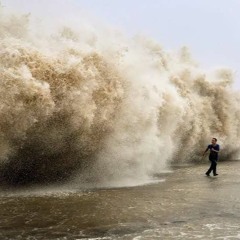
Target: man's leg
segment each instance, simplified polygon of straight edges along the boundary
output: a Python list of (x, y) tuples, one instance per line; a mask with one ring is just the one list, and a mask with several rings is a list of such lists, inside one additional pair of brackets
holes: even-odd
[(215, 161), (212, 162), (214, 162), (213, 169), (213, 174), (214, 176), (218, 175), (216, 172), (217, 163), (216, 159)]
[(211, 163), (210, 167), (206, 173), (207, 176), (209, 176), (209, 175), (213, 169), (213, 161), (211, 161)]

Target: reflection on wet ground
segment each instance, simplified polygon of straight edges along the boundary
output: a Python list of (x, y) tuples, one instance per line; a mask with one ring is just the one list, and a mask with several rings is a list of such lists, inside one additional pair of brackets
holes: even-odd
[(79, 190), (67, 191), (27, 191), (17, 192), (1, 191), (0, 196), (0, 239), (127, 239), (240, 239), (240, 227), (239, 223), (240, 215), (240, 175), (238, 170), (240, 163), (239, 161), (219, 163), (219, 177), (208, 177), (204, 175), (208, 165), (198, 165), (175, 168), (171, 173), (161, 175), (160, 178), (165, 178), (165, 182), (156, 182), (148, 185), (126, 188), (97, 189), (84, 191)]

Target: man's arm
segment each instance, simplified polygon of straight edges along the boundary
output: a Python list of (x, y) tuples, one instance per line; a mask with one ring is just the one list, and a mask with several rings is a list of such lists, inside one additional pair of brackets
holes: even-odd
[(209, 147), (209, 145), (203, 153), (203, 157), (207, 151), (208, 151)]
[(218, 146), (216, 146), (217, 149), (212, 148), (211, 151), (217, 152), (217, 154), (220, 150), (219, 144)]

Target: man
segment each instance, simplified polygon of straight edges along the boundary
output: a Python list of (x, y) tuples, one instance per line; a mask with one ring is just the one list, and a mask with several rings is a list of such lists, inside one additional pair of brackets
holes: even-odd
[(218, 159), (218, 154), (220, 150), (220, 146), (217, 144), (217, 140), (216, 138), (212, 138), (212, 144), (208, 145), (208, 146), (204, 152), (203, 155), (204, 156), (206, 152), (210, 149), (209, 159), (211, 162), (210, 168), (208, 170), (205, 174), (208, 176), (210, 176), (211, 171), (213, 171), (213, 175), (215, 176), (219, 175), (216, 172), (217, 163)]

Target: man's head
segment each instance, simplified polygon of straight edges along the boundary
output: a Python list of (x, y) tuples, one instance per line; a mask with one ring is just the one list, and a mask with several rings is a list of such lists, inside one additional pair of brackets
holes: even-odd
[(216, 138), (212, 138), (212, 143), (214, 146), (217, 142), (217, 139)]

